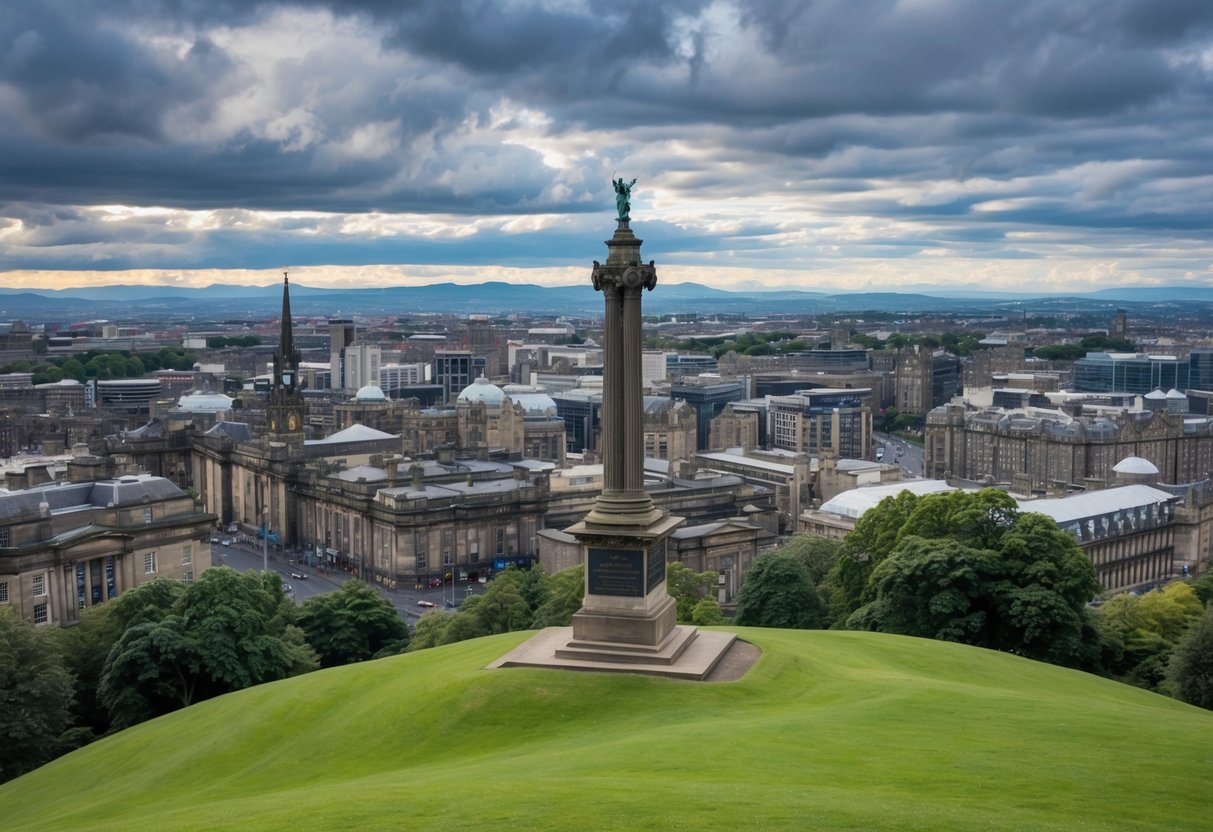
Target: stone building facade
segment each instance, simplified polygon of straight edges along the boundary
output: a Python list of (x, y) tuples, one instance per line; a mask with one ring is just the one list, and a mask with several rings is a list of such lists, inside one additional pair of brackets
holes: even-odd
[(36, 625), (60, 625), (78, 622), (81, 609), (106, 603), (123, 592), (160, 576), (189, 582), (210, 563), (209, 537), (214, 517), (200, 510), (193, 498), (165, 478), (145, 474), (91, 482), (57, 482), (17, 491), (0, 493), (0, 605), (10, 605)]
[(1213, 470), (1213, 420), (1186, 418), (1182, 415), (1147, 411), (1107, 411), (1096, 415), (1072, 417), (1060, 411), (1029, 408), (1009, 411), (994, 408), (972, 411), (959, 404), (947, 404), (928, 413), (925, 429), (924, 474), (928, 477), (1009, 483), (1024, 476), (1032, 491), (1046, 492), (1071, 487), (1084, 487), (1088, 482), (1107, 483), (1113, 480), (1113, 466), (1130, 455), (1147, 459), (1159, 469), (1159, 481), (1173, 483), (1197, 482), (1206, 479)]

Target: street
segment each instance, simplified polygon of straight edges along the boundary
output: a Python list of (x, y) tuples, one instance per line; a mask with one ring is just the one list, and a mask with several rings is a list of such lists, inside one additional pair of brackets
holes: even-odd
[[(443, 588), (417, 590), (410, 586), (392, 591), (377, 587), (373, 582), (371, 587), (376, 587), (393, 605), (405, 621), (411, 625), (430, 608), (442, 609), (451, 605), (456, 606), (471, 594), (483, 591), (483, 585), (461, 583), (452, 588), (450, 584)], [(300, 604), (309, 598), (338, 589), (350, 576), (344, 572), (323, 574), (290, 559), (284, 559), (283, 554), (270, 552), (269, 570), (278, 574), (285, 585), (291, 588), (290, 595)], [(263, 563), (263, 551), (255, 545), (243, 544), (233, 541), (228, 547), (218, 543), (211, 543), (211, 563), (216, 566), (223, 565), (239, 571), (261, 571)], [(434, 606), (422, 605), (420, 600)]]
[(899, 464), (902, 469), (903, 475), (909, 477), (921, 477), (923, 473), (923, 448), (910, 443), (899, 437), (881, 433), (874, 433), (875, 447), (885, 447), (885, 456), (881, 461), (887, 464)]

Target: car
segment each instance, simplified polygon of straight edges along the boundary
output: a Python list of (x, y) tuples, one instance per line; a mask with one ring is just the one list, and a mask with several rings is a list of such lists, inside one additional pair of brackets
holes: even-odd
[(292, 585), (288, 583), (284, 583), (282, 586), (283, 592), (288, 595), (292, 595), (294, 592)]
[(433, 608), (437, 606), (437, 603), (427, 600), (423, 599), (417, 601), (417, 605), (421, 607), (429, 608)]
[(221, 541), (221, 545), (225, 547), (229, 547), (232, 543), (231, 539), (224, 539)]
[(295, 573), (293, 572), (289, 574), (291, 578), (297, 580), (308, 580), (308, 575), (301, 573)]
[(221, 540), (217, 537), (212, 537), (210, 540), (211, 544), (218, 544)]

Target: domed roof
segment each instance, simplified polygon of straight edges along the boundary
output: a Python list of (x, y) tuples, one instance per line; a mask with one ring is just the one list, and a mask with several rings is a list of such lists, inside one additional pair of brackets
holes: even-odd
[(556, 414), (557, 410), (555, 401), (549, 396), (543, 393), (525, 392), (527, 393), (517, 393), (510, 395), (510, 399), (521, 406), (525, 417), (530, 417), (534, 418), (552, 416)]
[(1165, 400), (1168, 394), (1164, 394), (1160, 389), (1156, 389), (1146, 394), (1142, 397), (1147, 400)]
[(457, 397), (457, 402), (482, 403), (489, 405), (498, 406), (504, 403), (506, 396), (502, 390), (488, 381), (485, 377), (480, 376), (472, 384), (464, 388)]
[(355, 395), (355, 400), (364, 402), (375, 401), (385, 401), (387, 398), (383, 391), (379, 386), (373, 385), (367, 385), (360, 388)]
[(1167, 392), (1166, 397), (1168, 399), (1182, 399), (1186, 400), (1188, 398), (1182, 393), (1173, 387), (1172, 389)]
[(178, 408), (184, 411), (196, 413), (215, 412), (222, 412), (232, 409), (233, 398), (217, 393), (195, 392), (180, 396), (178, 403)]
[(1152, 476), (1156, 475), (1160, 472), (1155, 465), (1149, 461), (1143, 458), (1135, 456), (1129, 456), (1119, 462), (1113, 467), (1113, 471), (1117, 473), (1137, 475), (1147, 475)]

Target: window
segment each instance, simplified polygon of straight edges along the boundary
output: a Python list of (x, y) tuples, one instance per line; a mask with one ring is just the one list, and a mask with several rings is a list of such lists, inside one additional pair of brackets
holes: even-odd
[(5, 527), (0, 529), (0, 548), (6, 548), (10, 546), (10, 533), (9, 528)]
[(416, 569), (419, 573), (428, 567), (428, 562), (426, 552), (418, 552), (416, 555)]
[(0, 582), (0, 603), (8, 603), (9, 599), (8, 594), (8, 583), (5, 581)]
[(495, 530), (495, 550), (496, 554), (502, 554), (504, 551), (504, 529), (500, 528)]
[(192, 545), (187, 544), (183, 546), (182, 553), (182, 566), (192, 566)]
[(39, 625), (46, 624), (49, 620), (47, 603), (42, 603), (40, 604), (36, 604), (33, 609), (33, 620), (35, 625)]
[(46, 580), (45, 575), (40, 574), (32, 576), (32, 593), (34, 597), (42, 597), (46, 596)]
[(152, 507), (145, 507), (143, 510), (143, 519), (145, 524), (150, 524), (152, 521)]
[(183, 583), (188, 584), (192, 584), (194, 580), (194, 574), (192, 568), (187, 570), (183, 570), (182, 577)]
[(154, 574), (156, 571), (156, 557), (155, 552), (146, 552), (144, 558), (145, 574)]

